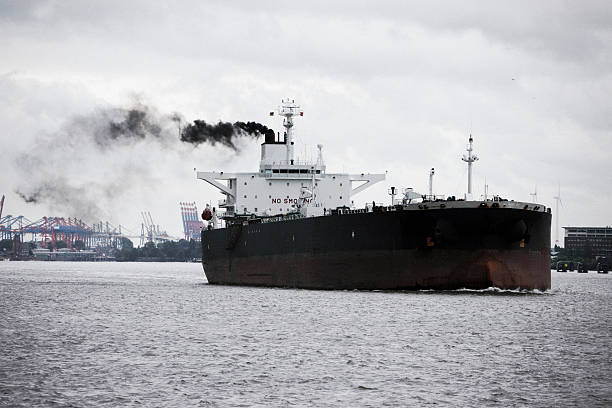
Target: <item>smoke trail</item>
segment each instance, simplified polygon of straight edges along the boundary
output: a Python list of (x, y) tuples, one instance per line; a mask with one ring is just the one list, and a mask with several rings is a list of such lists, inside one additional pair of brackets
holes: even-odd
[(50, 204), (55, 208), (70, 211), (69, 215), (90, 221), (99, 220), (104, 212), (98, 204), (102, 201), (91, 198), (92, 193), (97, 190), (99, 186), (95, 184), (86, 186), (72, 186), (67, 179), (61, 176), (57, 176), (47, 181), (40, 182), (32, 186), (27, 187), (28, 192), (17, 190), (16, 192), (26, 203), (41, 204), (43, 203)]
[(181, 141), (197, 145), (203, 143), (209, 143), (213, 145), (220, 143), (237, 151), (234, 141), (237, 136), (249, 136), (253, 138), (257, 138), (271, 134), (274, 138), (274, 131), (259, 123), (253, 122), (237, 122), (233, 123), (225, 122), (219, 122), (215, 125), (209, 124), (202, 120), (195, 120), (192, 124), (188, 124), (183, 130), (181, 134)]
[(148, 134), (158, 138), (161, 133), (161, 126), (157, 123), (154, 122), (147, 110), (133, 108), (124, 113), (124, 118), (119, 122), (110, 121), (109, 126), (109, 133), (110, 138), (115, 139), (122, 137), (134, 137), (145, 138)]
[(113, 108), (99, 109), (88, 115), (83, 115), (75, 117), (60, 131), (67, 136), (73, 135), (83, 142), (88, 142), (82, 138), (89, 138), (101, 148), (108, 147), (119, 142), (124, 142), (131, 139), (140, 140), (151, 138), (157, 139), (167, 136), (167, 129), (170, 125), (171, 117), (162, 115), (155, 109), (140, 102), (129, 108)]
[(14, 164), (22, 182), (13, 190), (27, 203), (46, 206), (52, 210), (90, 222), (105, 218), (112, 212), (122, 212), (126, 196), (138, 201), (146, 197), (158, 197), (168, 183), (178, 185), (171, 177), (177, 177), (176, 163), (195, 159), (191, 154), (197, 152), (197, 157), (218, 156), (216, 152), (207, 153), (200, 146), (218, 144), (228, 147), (233, 154), (239, 152), (238, 140), (242, 138), (253, 139), (275, 132), (263, 125), (255, 122), (221, 122), (211, 125), (202, 120), (196, 120), (177, 133), (177, 125), (183, 121), (179, 113), (163, 114), (156, 109), (139, 101), (126, 108), (116, 107), (98, 109), (86, 115), (76, 116), (70, 120), (56, 133), (39, 136), (34, 146), (16, 157)]

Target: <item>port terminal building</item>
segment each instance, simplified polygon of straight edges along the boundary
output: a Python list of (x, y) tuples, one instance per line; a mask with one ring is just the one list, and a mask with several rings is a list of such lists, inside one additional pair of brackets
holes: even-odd
[(565, 249), (577, 255), (582, 254), (587, 254), (594, 257), (601, 256), (606, 256), (609, 260), (612, 256), (612, 227), (608, 226), (604, 227), (563, 227), (565, 231), (564, 242)]

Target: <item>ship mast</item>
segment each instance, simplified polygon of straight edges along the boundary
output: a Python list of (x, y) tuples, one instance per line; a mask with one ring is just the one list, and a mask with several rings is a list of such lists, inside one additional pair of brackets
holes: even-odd
[(467, 162), (468, 166), (468, 176), (467, 189), (466, 200), (471, 200), (472, 196), (472, 163), (478, 160), (478, 157), (473, 153), (473, 139), (470, 133), (469, 143), (466, 149), (468, 155), (464, 155), (462, 159), (463, 161)]
[(294, 165), (294, 151), (293, 130), (292, 132), (293, 124), (293, 116), (298, 114), (303, 117), (303, 112), (298, 110), (301, 108), (296, 104), (293, 99), (286, 98), (282, 100), (282, 104), (279, 110), (279, 114), (284, 117), (283, 125), (285, 129), (286, 156), (286, 160), (288, 165)]
[(562, 204), (560, 190), (560, 182), (558, 185), (558, 192), (557, 196), (553, 197), (554, 200), (556, 200), (556, 207), (555, 214), (556, 212), (555, 223), (555, 244), (556, 246), (560, 246), (559, 237), (559, 205), (560, 203), (562, 207)]
[(433, 194), (433, 177), (435, 173), (435, 169), (433, 168), (431, 168), (429, 175), (429, 200), (431, 201), (435, 201), (434, 198), (435, 198)]

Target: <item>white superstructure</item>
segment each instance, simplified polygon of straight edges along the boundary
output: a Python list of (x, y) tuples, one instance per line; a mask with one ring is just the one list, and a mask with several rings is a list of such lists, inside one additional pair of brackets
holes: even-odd
[[(327, 210), (339, 207), (353, 207), (351, 197), (376, 183), (385, 179), (385, 174), (349, 174), (327, 173), (322, 154), (322, 145), (318, 145), (319, 152), (316, 162), (297, 161), (294, 156), (294, 140), (293, 129), (295, 116), (303, 116), (303, 113), (293, 100), (283, 100), (277, 114), (283, 117), (284, 135), (277, 140), (273, 135), (269, 135), (261, 146), (261, 158), (258, 173), (197, 172), (197, 178), (205, 181), (217, 188), (226, 196), (220, 200), (218, 206), (225, 209), (225, 216), (230, 217), (238, 215), (273, 215), (294, 212), (301, 208), (304, 214), (322, 215)], [(303, 211), (308, 208), (312, 211)]]

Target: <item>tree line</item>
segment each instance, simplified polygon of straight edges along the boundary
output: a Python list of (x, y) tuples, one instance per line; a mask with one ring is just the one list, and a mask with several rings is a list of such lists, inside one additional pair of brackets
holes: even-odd
[(151, 242), (146, 243), (143, 247), (135, 248), (131, 240), (125, 238), (121, 238), (121, 249), (116, 251), (115, 256), (117, 261), (137, 261), (141, 260), (170, 261), (190, 261), (201, 258), (201, 247), (200, 243), (193, 240), (168, 241), (158, 244)]

